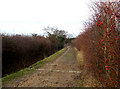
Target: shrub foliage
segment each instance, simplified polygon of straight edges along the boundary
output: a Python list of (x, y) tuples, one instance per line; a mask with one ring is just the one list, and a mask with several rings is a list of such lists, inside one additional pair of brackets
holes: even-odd
[(120, 8), (120, 3), (118, 2), (97, 2), (92, 5), (93, 6), (92, 9), (93, 9), (95, 13), (91, 16), (94, 17), (86, 25), (85, 31), (81, 34), (74, 40), (72, 41), (73, 45), (77, 47), (78, 49), (83, 51), (84, 55), (84, 60), (85, 70), (87, 70), (87, 72), (91, 72), (102, 85), (102, 86), (113, 87), (118, 87), (120, 83), (120, 78), (119, 74), (120, 68), (120, 27), (119, 20), (120, 22), (120, 12), (118, 8)]
[(2, 38), (2, 76), (4, 76), (8, 74), (12, 73), (29, 66), (34, 63), (38, 61), (43, 59), (48, 56), (63, 48), (64, 46), (64, 44), (66, 40), (66, 34), (64, 34), (59, 30), (53, 30), (56, 31), (61, 34), (59, 35), (54, 34), (56, 33), (48, 33), (50, 34), (46, 37), (40, 36), (36, 34), (32, 34), (32, 36), (20, 35), (15, 35), (9, 36), (11, 35), (4, 35), (3, 33)]

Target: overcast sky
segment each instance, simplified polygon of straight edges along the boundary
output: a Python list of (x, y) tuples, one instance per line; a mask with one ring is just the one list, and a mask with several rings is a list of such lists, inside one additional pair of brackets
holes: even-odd
[(65, 30), (69, 33), (71, 34), (78, 35), (83, 27), (83, 26), (82, 22), (88, 19), (90, 15), (90, 12), (88, 6), (90, 0), (0, 0), (0, 33), (6, 32), (7, 33), (13, 33), (22, 34), (20, 33), (27, 34), (32, 33), (43, 34), (43, 28), (48, 26), (53, 27), (57, 27), (61, 30)]

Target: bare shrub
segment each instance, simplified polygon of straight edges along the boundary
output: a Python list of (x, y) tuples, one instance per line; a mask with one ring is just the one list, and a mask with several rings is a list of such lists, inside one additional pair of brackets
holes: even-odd
[(87, 25), (84, 32), (80, 35), (73, 41), (73, 44), (79, 49), (83, 51), (84, 60), (85, 70), (92, 73), (100, 82), (103, 86), (112, 87), (118, 87), (120, 83), (120, 78), (118, 74), (119, 70), (120, 70), (119, 65), (120, 67), (120, 31), (119, 26), (118, 24), (120, 19), (120, 15), (118, 12), (119, 3), (117, 2), (97, 2), (92, 5), (93, 6), (95, 7), (92, 7), (95, 12), (93, 15), (93, 19)]

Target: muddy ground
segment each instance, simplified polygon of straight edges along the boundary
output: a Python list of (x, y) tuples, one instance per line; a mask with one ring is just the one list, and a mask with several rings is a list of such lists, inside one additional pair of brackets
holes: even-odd
[(4, 85), (4, 87), (81, 87), (82, 85), (82, 79), (81, 81), (82, 73), (82, 69), (80, 67), (76, 58), (76, 52), (74, 48), (73, 47), (69, 47), (65, 53), (64, 53), (58, 58), (54, 61), (46, 64), (42, 67), (36, 70), (38, 71), (31, 75), (26, 75), (10, 81), (8, 84)]

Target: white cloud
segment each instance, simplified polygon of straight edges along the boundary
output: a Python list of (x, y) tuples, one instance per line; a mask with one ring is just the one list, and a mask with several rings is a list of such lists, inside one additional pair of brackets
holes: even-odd
[[(56, 26), (61, 29), (66, 30), (70, 33), (78, 34), (83, 26), (82, 27), (81, 21), (86, 20), (88, 17), (90, 13), (88, 7), (87, 8), (87, 3), (91, 1), (89, 0), (1, 0), (0, 3), (0, 13), (1, 11), (0, 18), (0, 32), (8, 32), (14, 33), (14, 32), (18, 33), (30, 33), (32, 32), (37, 33), (41, 33), (43, 28), (46, 26)], [(13, 32), (11, 31), (15, 31)]]

